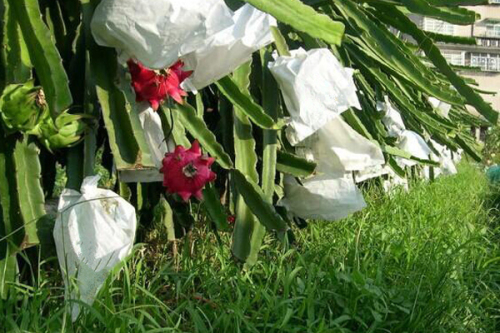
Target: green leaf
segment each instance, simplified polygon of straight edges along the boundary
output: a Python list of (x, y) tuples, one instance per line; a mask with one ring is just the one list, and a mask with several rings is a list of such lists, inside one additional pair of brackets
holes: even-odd
[(218, 231), (231, 231), (228, 223), (228, 217), (222, 204), (220, 200), (220, 196), (217, 189), (212, 185), (208, 185), (203, 191), (203, 204), (206, 209), (208, 214), (215, 225)]
[(422, 159), (414, 156), (407, 152), (396, 147), (391, 146), (387, 145), (382, 145), (381, 147), (382, 151), (386, 153), (391, 155), (413, 160), (420, 162), (422, 164), (439, 167), (441, 163), (427, 159)]
[(7, 84), (24, 83), (28, 81), (31, 77), (31, 63), (25, 42), (22, 37), (19, 25), (17, 21), (15, 12), (7, 0), (2, 0), (0, 3), (1, 24), (2, 42), (3, 47), (0, 50), (0, 58), (2, 66), (0, 66), (1, 76), (4, 82), (0, 84), (0, 90), (3, 90), (3, 86)]
[(198, 140), (201, 145), (212, 157), (216, 158), (216, 162), (222, 167), (226, 169), (232, 168), (233, 164), (229, 155), (224, 150), (221, 144), (218, 143), (215, 136), (208, 128), (203, 119), (198, 116), (196, 110), (189, 104), (186, 103), (183, 105), (176, 104), (175, 109), (182, 124), (193, 137)]
[(175, 241), (176, 239), (175, 233), (174, 216), (173, 210), (167, 200), (162, 196), (158, 204), (161, 211), (162, 221), (167, 231), (167, 237), (168, 241)]
[(7, 253), (4, 259), (0, 259), (0, 299), (7, 299), (9, 291), (14, 289), (9, 288), (9, 284), (13, 284), (16, 282), (17, 274), (17, 263), (16, 256)]
[[(0, 143), (0, 202), (2, 209), (2, 219), (0, 223), (0, 252), (14, 254), (18, 251), (39, 244), (38, 229), (45, 222), (46, 214), (44, 206), (45, 200), (43, 190), (41, 186), (41, 168), (38, 156), (38, 149), (34, 143), (29, 144), (10, 138)], [(7, 252), (4, 246), (5, 243), (9, 244)], [(0, 260), (5, 258), (0, 256)]]
[(267, 229), (283, 232), (289, 228), (286, 223), (278, 213), (277, 213), (272, 204), (268, 203), (264, 194), (257, 184), (238, 170), (232, 170), (233, 178), (236, 184), (237, 189), (252, 212)]
[(444, 21), (459, 25), (468, 25), (472, 24), (476, 21), (477, 15), (474, 11), (466, 10), (468, 9), (458, 7), (452, 8), (433, 6), (424, 0), (400, 0), (401, 3), (413, 13), (435, 18)]
[(10, 5), (14, 8), (21, 28), (22, 34), (26, 43), (30, 58), (35, 68), (37, 76), (43, 86), (47, 102), (51, 112), (51, 116), (55, 119), (61, 112), (65, 110), (72, 104), (72, 100), (68, 78), (64, 69), (61, 58), (53, 41), (49, 30), (42, 20), (39, 6), (37, 0), (9, 0)]
[(278, 129), (282, 126), (276, 124), (271, 117), (266, 114), (262, 107), (255, 103), (249, 95), (243, 94), (233, 80), (228, 75), (216, 83), (219, 89), (232, 104), (237, 107), (257, 125), (262, 128), (267, 129)]
[(289, 25), (297, 30), (305, 32), (313, 37), (321, 39), (330, 44), (340, 45), (342, 41), (342, 37), (344, 32), (344, 24), (334, 21), (328, 16), (318, 13), (311, 7), (304, 4), (299, 0), (244, 0), (248, 3), (259, 9), (272, 15), (279, 21)]
[(138, 123), (138, 116), (136, 112), (131, 112), (124, 93), (116, 84), (116, 79), (119, 75), (118, 65), (115, 51), (108, 48), (104, 48), (92, 45), (89, 52), (92, 77), (95, 81), (96, 87), (97, 97), (101, 106), (103, 118), (109, 138), (109, 142), (113, 155), (116, 166), (118, 170), (131, 170), (145, 168), (155, 168), (154, 164), (151, 160), (147, 146), (144, 140), (144, 134)]
[[(456, 89), (467, 101), (467, 103), (475, 107), (477, 111), (492, 123), (495, 124), (498, 122), (498, 113), (477, 93), (450, 67), (446, 60), (442, 55), (440, 51), (434, 44), (431, 39), (400, 11), (389, 6), (380, 6), (379, 10), (383, 10), (384, 16), (390, 24), (413, 37), (427, 56), (441, 73), (447, 77)], [(431, 95), (438, 97), (437, 95), (431, 93)]]
[(309, 161), (305, 159), (289, 153), (279, 151), (277, 158), (277, 167), (278, 171), (292, 175), (296, 177), (306, 177), (311, 175), (315, 172), (316, 168), (316, 163)]
[[(234, 110), (234, 132), (235, 164), (236, 168), (246, 175), (256, 183), (259, 183), (259, 175), (256, 168), (258, 159), (255, 151), (256, 143), (252, 131), (252, 124), (242, 109), (235, 105)], [(232, 250), (234, 255), (242, 261), (246, 261), (250, 253), (260, 250), (260, 244), (256, 244), (253, 240), (256, 232), (260, 234), (262, 227), (246, 204), (242, 193), (238, 193), (236, 203), (235, 213), (236, 217), (233, 239)], [(240, 94), (246, 97), (249, 97), (249, 91), (251, 67), (251, 62), (247, 62), (238, 68), (234, 74), (234, 84)], [(254, 248), (258, 245), (259, 249)]]
[(282, 56), (289, 56), (291, 55), (289, 49), (289, 48), (284, 37), (281, 33), (279, 29), (276, 27), (271, 27), (271, 31), (275, 40), (276, 49), (277, 49), (279, 55)]
[(379, 63), (379, 67), (382, 65), (391, 70), (392, 74), (400, 76), (404, 80), (413, 84), (420, 90), (450, 104), (457, 105), (462, 103), (462, 98), (439, 79), (433, 71), (420, 61), (418, 57), (411, 52), (400, 40), (363, 7), (351, 1), (338, 1), (333, 3), (350, 25), (350, 27), (360, 35), (359, 37), (350, 35), (349, 43), (354, 44), (366, 54)]

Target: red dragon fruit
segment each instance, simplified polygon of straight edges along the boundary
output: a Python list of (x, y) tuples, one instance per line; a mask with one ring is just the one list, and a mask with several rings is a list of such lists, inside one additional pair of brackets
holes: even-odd
[(179, 104), (183, 104), (183, 97), (188, 95), (179, 85), (192, 74), (192, 71), (182, 71), (184, 63), (180, 60), (168, 69), (164, 70), (156, 71), (144, 67), (141, 63), (130, 60), (127, 62), (132, 78), (132, 85), (136, 94), (136, 100), (139, 102), (144, 101), (148, 101), (153, 109), (156, 111), (161, 103), (170, 96)]
[(163, 166), (160, 171), (164, 174), (163, 186), (166, 188), (168, 193), (177, 194), (181, 196), (184, 201), (188, 201), (191, 195), (200, 200), (202, 199), (202, 190), (206, 184), (215, 180), (216, 175), (210, 168), (215, 159), (203, 155), (198, 142), (195, 140), (189, 150), (182, 146), (177, 146), (173, 153), (167, 153), (163, 161)]

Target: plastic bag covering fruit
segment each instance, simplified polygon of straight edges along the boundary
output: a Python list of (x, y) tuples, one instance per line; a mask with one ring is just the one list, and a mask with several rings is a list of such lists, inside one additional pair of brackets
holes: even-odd
[(425, 166), (423, 170), (423, 176), (429, 180), (431, 175), (430, 171), (432, 167), (433, 169), (434, 179), (442, 175), (452, 175), (457, 173), (457, 169), (454, 162), (451, 150), (444, 146), (438, 143), (432, 139), (430, 139), (431, 146), (438, 152), (437, 156), (433, 151), (431, 154), (431, 160), (435, 161), (440, 163), (440, 167), (435, 167)]
[(92, 33), (97, 43), (102, 46), (114, 47), (125, 52), (127, 58), (135, 58), (145, 66), (152, 69), (163, 69), (171, 66), (181, 57), (203, 46), (207, 38), (228, 27), (233, 24), (232, 13), (223, 0), (103, 0), (96, 9), (91, 24)]
[(376, 166), (371, 167), (361, 170), (357, 171), (355, 174), (355, 179), (356, 183), (360, 183), (369, 179), (377, 178), (378, 177), (389, 174), (391, 170), (389, 166), (387, 165), (378, 165)]
[(451, 105), (447, 103), (441, 101), (433, 97), (428, 97), (428, 101), (437, 112), (442, 116), (448, 119), (449, 119), (449, 113), (451, 109)]
[(40, 87), (35, 87), (32, 81), (22, 84), (16, 84), (8, 85), (4, 90), (0, 99), (0, 113), (7, 133), (12, 133), (18, 131), (23, 131), (23, 132), (31, 130), (37, 125), (43, 115), (49, 111), (45, 102), (43, 91)]
[(356, 87), (352, 78), (353, 70), (349, 68), (344, 68), (328, 49), (314, 49), (307, 51), (300, 49), (291, 51), (291, 56), (284, 56), (276, 57), (274, 62), (269, 63), (269, 68), (276, 79), (278, 83), (292, 121), (286, 133), (291, 144), (295, 145), (311, 135), (350, 107), (361, 109), (356, 93)]
[(285, 195), (278, 205), (284, 206), (290, 212), (295, 215), (304, 219), (313, 219), (331, 221), (342, 219), (355, 212), (361, 210), (367, 206), (360, 191), (356, 186), (351, 174), (337, 175), (326, 174), (316, 176), (302, 181), (303, 186), (298, 183), (293, 177), (289, 176), (285, 177), (284, 187)]
[(395, 137), (395, 138), (399, 137), (404, 130), (406, 130), (406, 127), (398, 110), (396, 110), (386, 97), (385, 102), (377, 102), (377, 110), (380, 112), (384, 112), (384, 116), (382, 121), (386, 128), (390, 137)]
[[(418, 134), (412, 131), (406, 130), (399, 136), (399, 141), (398, 148), (410, 154), (414, 157), (427, 160), (430, 158), (431, 150), (423, 138)], [(402, 158), (397, 158), (398, 164), (403, 167), (406, 166), (413, 166), (418, 164), (418, 161)]]
[(157, 168), (151, 169), (125, 170), (120, 170), (120, 180), (123, 182), (145, 183), (154, 182), (163, 182), (163, 176), (160, 172), (162, 165), (162, 161), (166, 153), (174, 151), (175, 145), (171, 135), (167, 140), (165, 137), (165, 133), (162, 126), (162, 122), (159, 114), (152, 109), (147, 102), (136, 103), (139, 119), (144, 132), (145, 139), (151, 154), (151, 159)]
[[(111, 270), (130, 254), (134, 240), (136, 228), (136, 216), (134, 207), (114, 192), (97, 187), (99, 176), (86, 177), (81, 187), (81, 193), (68, 189), (64, 190), (59, 201), (57, 218), (53, 233), (55, 241), (59, 263), (65, 278), (66, 299), (78, 299), (87, 304), (91, 305)], [(73, 302), (71, 310), (73, 322), (78, 317), (80, 310), (79, 303)], [(76, 291), (73, 284), (73, 279), (76, 279)]]
[(296, 150), (300, 152), (301, 150), (309, 151), (309, 158), (317, 162), (317, 167), (316, 171), (319, 173), (325, 173), (357, 171), (384, 164), (385, 160), (379, 145), (369, 140), (361, 135), (349, 126), (341, 117), (337, 117), (318, 130), (318, 131), (297, 145)]
[[(398, 138), (398, 148), (410, 154), (415, 157), (422, 159), (429, 159), (432, 152), (426, 142), (418, 133), (408, 130), (407, 130), (400, 113), (392, 104), (386, 96), (385, 98), (385, 102), (377, 102), (377, 110), (384, 113), (382, 121), (386, 128), (390, 137)], [(413, 160), (397, 157), (396, 160), (401, 167), (417, 165), (419, 163)]]
[(232, 25), (207, 39), (202, 46), (195, 51), (183, 57), (186, 69), (194, 71), (191, 77), (186, 80), (182, 87), (190, 91), (195, 91), (203, 88), (231, 73), (242, 64), (250, 60), (252, 53), (260, 49), (273, 42), (273, 38), (270, 27), (278, 25), (276, 20), (271, 16), (258, 10), (250, 5), (246, 4), (234, 13)]

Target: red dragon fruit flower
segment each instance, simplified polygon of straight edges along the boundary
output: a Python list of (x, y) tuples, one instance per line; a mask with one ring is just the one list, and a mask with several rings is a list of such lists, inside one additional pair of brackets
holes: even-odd
[(161, 103), (170, 96), (179, 104), (183, 104), (183, 96), (187, 96), (186, 92), (179, 87), (181, 83), (192, 74), (192, 71), (182, 71), (184, 63), (180, 60), (168, 69), (164, 70), (156, 71), (146, 68), (140, 63), (130, 59), (127, 63), (132, 77), (132, 85), (135, 91), (137, 102), (148, 101), (153, 109), (156, 111)]
[(216, 175), (210, 168), (215, 159), (203, 155), (196, 139), (189, 150), (182, 146), (177, 146), (173, 153), (167, 153), (163, 161), (163, 166), (160, 171), (164, 176), (163, 185), (169, 193), (180, 195), (184, 201), (188, 201), (191, 195), (200, 200), (202, 199), (202, 190), (206, 184), (215, 180)]

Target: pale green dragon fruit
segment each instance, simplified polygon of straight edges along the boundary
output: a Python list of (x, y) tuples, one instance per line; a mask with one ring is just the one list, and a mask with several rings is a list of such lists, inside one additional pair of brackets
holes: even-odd
[(36, 127), (41, 120), (48, 115), (48, 109), (43, 91), (40, 87), (35, 87), (33, 81), (29, 81), (23, 84), (12, 84), (7, 86), (4, 90), (0, 99), (0, 113), (3, 123), (5, 129), (8, 134), (13, 133), (18, 131), (25, 132), (29, 131)]
[(51, 151), (58, 149), (74, 146), (82, 140), (84, 134), (88, 127), (84, 120), (87, 116), (79, 114), (72, 114), (65, 112), (58, 116), (55, 121), (49, 116), (45, 117), (38, 126), (28, 133), (37, 136), (38, 140), (49, 150)]

